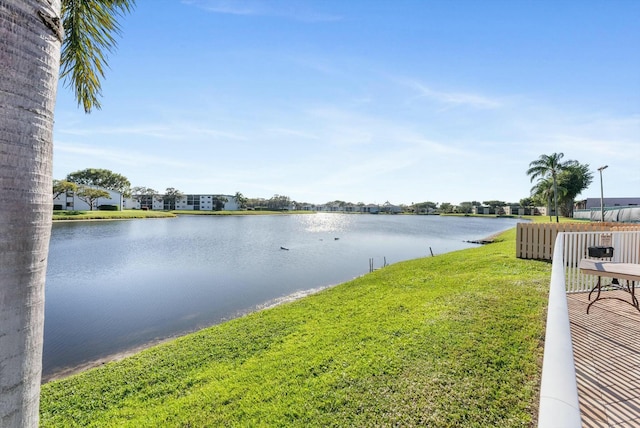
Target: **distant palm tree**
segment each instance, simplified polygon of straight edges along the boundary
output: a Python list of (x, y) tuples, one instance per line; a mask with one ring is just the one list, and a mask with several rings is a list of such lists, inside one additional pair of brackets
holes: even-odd
[(237, 203), (239, 209), (240, 208), (241, 209), (245, 207), (247, 202), (247, 199), (241, 192), (237, 191), (234, 197)]
[(0, 152), (3, 156), (0, 177), (0, 427), (34, 427), (38, 426), (44, 320), (44, 290), (52, 216), (52, 167), (54, 111), (59, 75), (67, 76), (79, 103), (88, 111), (93, 107), (99, 108), (100, 82), (106, 65), (104, 56), (115, 44), (114, 36), (119, 30), (116, 19), (130, 10), (134, 0), (98, 0), (84, 1), (62, 0), (3, 0), (0, 7), (2, 75), (0, 79)]
[[(554, 195), (554, 188), (553, 181), (550, 177), (548, 178), (540, 178), (536, 184), (532, 187), (531, 191), (531, 195), (539, 201), (543, 203), (547, 203), (547, 206), (550, 219), (550, 223), (552, 221), (552, 217), (551, 202)], [(563, 197), (566, 195), (566, 190), (563, 186), (555, 185), (555, 192)]]
[(571, 160), (563, 162), (561, 161), (564, 156), (564, 153), (554, 153), (550, 155), (541, 155), (537, 160), (533, 161), (529, 164), (529, 168), (526, 173), (530, 176), (532, 183), (535, 178), (551, 178), (553, 185), (554, 206), (556, 215), (556, 222), (559, 222), (558, 213), (558, 201), (557, 178), (558, 174), (569, 167), (575, 165), (575, 161)]

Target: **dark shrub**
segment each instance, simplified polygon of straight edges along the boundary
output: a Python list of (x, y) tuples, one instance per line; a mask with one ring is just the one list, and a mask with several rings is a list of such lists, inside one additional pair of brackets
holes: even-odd
[(116, 205), (100, 205), (98, 208), (98, 210), (105, 211), (118, 211), (118, 206)]

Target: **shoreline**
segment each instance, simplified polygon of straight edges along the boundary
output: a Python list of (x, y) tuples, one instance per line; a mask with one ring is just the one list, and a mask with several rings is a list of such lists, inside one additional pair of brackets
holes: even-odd
[(496, 242), (496, 238), (500, 235), (506, 231), (507, 230), (499, 232), (498, 232), (488, 236), (482, 239), (480, 239), (476, 241), (468, 241), (466, 242), (478, 243), (483, 244), (481, 245), (490, 244)]
[(181, 335), (161, 339), (157, 339), (135, 347), (94, 360), (87, 361), (77, 365), (61, 368), (54, 371), (53, 373), (45, 375), (43, 373), (41, 380), (41, 385), (50, 382), (63, 379), (103, 365), (121, 360), (134, 355), (144, 350), (152, 347), (175, 339), (181, 336)]
[(139, 353), (145, 350), (153, 347), (199, 331), (208, 328), (257, 312), (276, 307), (282, 304), (292, 302), (317, 293), (340, 284), (329, 285), (306, 290), (300, 290), (285, 296), (279, 297), (238, 312), (234, 315), (222, 319), (218, 322), (210, 325), (203, 326), (181, 333), (176, 334), (162, 339), (154, 339), (137, 346), (96, 359), (87, 361), (71, 366), (55, 369), (52, 373), (41, 376), (41, 385), (50, 382), (63, 379), (112, 362), (116, 362)]
[[(213, 326), (257, 312), (275, 307), (285, 303), (292, 302), (317, 293), (321, 291), (335, 286), (340, 284), (333, 284), (327, 286), (319, 287), (307, 290), (301, 290), (288, 295), (279, 297), (238, 312), (234, 315), (222, 319), (218, 322), (210, 325), (203, 326), (181, 333), (164, 338), (151, 340), (140, 345), (96, 359), (70, 366), (56, 369), (51, 373), (46, 375), (42, 374), (41, 384), (63, 379), (109, 363), (119, 361), (155, 346), (159, 345)], [(482, 245), (494, 243), (496, 238), (505, 232), (510, 229), (506, 229), (490, 235), (483, 239), (474, 242)]]

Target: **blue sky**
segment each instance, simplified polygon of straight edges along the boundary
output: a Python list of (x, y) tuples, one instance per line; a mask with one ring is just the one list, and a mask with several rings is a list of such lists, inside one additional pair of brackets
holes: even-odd
[(103, 85), (102, 109), (88, 115), (78, 108), (70, 89), (59, 85), (54, 141), (54, 179), (87, 167), (104, 168), (126, 175), (134, 186), (145, 186), (161, 191), (172, 186), (186, 193), (242, 193), (248, 197), (270, 197), (277, 193), (301, 202), (321, 203), (334, 200), (371, 203), (451, 202), (498, 199), (514, 203), (529, 195), (532, 184), (525, 173), (530, 161), (555, 152), (593, 167), (595, 181), (582, 197), (600, 197), (598, 166), (609, 165), (603, 176), (606, 197), (640, 197), (640, 1), (516, 0), (348, 0), (138, 0), (135, 10), (121, 22), (123, 31)]

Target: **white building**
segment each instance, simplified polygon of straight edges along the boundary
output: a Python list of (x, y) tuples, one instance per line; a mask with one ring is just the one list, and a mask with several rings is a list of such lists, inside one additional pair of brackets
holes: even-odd
[[(68, 192), (57, 196), (53, 200), (54, 210), (66, 210), (89, 211), (92, 209), (88, 202), (78, 197), (77, 192)], [(97, 187), (90, 186), (93, 188), (106, 191), (110, 195), (109, 198), (100, 198), (95, 201), (94, 202), (93, 210), (107, 209), (112, 210), (121, 210), (125, 208), (124, 203), (124, 199), (121, 193), (116, 191)]]
[(217, 211), (221, 210), (232, 211), (239, 210), (240, 208), (238, 203), (234, 196), (230, 195), (210, 194), (206, 195), (196, 194), (189, 194), (176, 198), (175, 203), (171, 201), (164, 200), (163, 195), (158, 195), (150, 196), (144, 195), (137, 198), (127, 198), (125, 202), (125, 207), (131, 209), (173, 210), (200, 211)]
[(193, 195), (185, 195), (175, 201), (175, 210), (191, 210), (214, 211), (218, 210), (233, 211), (240, 209), (234, 196), (228, 195)]

